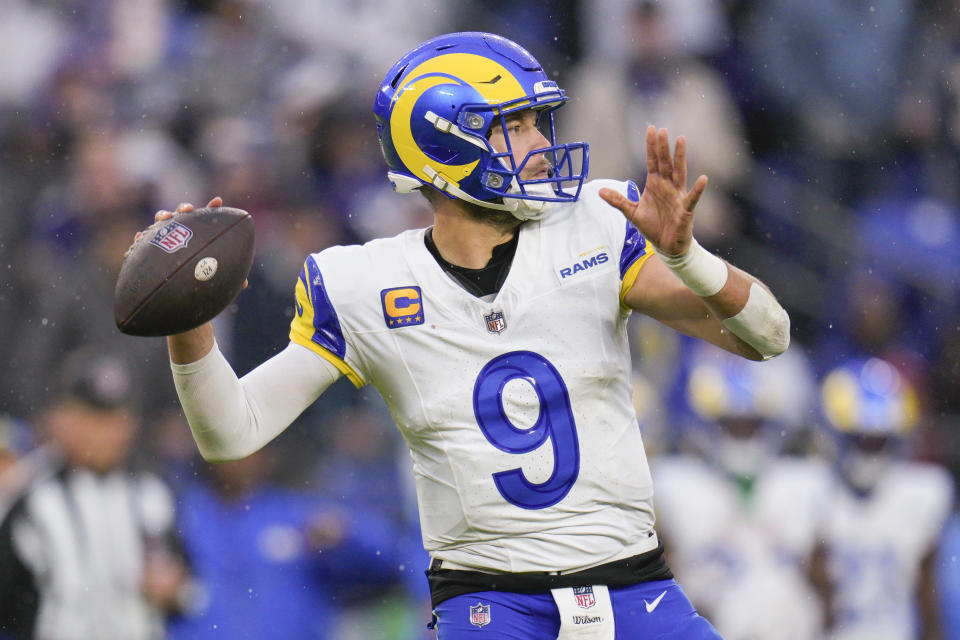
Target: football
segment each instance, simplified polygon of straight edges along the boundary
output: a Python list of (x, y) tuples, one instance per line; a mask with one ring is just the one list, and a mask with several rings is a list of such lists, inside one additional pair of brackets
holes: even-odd
[(115, 323), (122, 333), (138, 336), (162, 336), (185, 332), (210, 320), (230, 304), (240, 291), (252, 265), (255, 233), (252, 217), (246, 211), (227, 207), (211, 207), (178, 214), (147, 228), (126, 254), (117, 279), (114, 298)]

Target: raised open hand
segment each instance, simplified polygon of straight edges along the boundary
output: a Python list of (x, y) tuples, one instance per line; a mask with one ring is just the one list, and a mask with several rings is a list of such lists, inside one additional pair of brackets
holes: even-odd
[(692, 241), (693, 211), (707, 184), (707, 176), (700, 175), (691, 190), (687, 192), (686, 143), (682, 136), (677, 138), (672, 159), (667, 129), (657, 130), (652, 124), (646, 130), (647, 162), (647, 177), (644, 190), (638, 202), (633, 201), (615, 190), (606, 188), (600, 190), (599, 194), (606, 202), (619, 209), (630, 222), (662, 253), (668, 256), (677, 256), (686, 252)]

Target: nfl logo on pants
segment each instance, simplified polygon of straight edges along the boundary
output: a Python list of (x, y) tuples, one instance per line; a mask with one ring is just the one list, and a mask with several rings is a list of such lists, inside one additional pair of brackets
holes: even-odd
[(574, 587), (573, 592), (575, 596), (578, 607), (582, 609), (588, 609), (592, 607), (596, 604), (592, 586), (587, 586), (583, 587)]
[(475, 605), (470, 607), (470, 620), (471, 624), (481, 628), (487, 624), (489, 624), (491, 620), (490, 605), (486, 605), (479, 602)]

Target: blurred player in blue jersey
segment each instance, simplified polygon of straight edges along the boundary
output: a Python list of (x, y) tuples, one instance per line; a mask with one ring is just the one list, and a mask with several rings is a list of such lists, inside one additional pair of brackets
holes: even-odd
[(748, 359), (763, 360), (785, 351), (789, 341), (788, 315), (761, 282), (703, 249), (692, 237), (693, 211), (708, 182), (702, 175), (687, 189), (686, 142), (679, 137), (672, 151), (666, 130), (646, 129), (647, 177), (642, 194), (634, 183), (600, 180), (587, 183), (587, 144), (557, 142), (553, 116), (568, 98), (527, 51), (507, 39), (486, 33), (457, 33), (437, 37), (408, 52), (386, 74), (373, 105), (388, 176), (398, 192), (421, 192), (434, 208), (434, 225), (358, 246), (334, 247), (308, 257), (296, 285), (290, 346), (239, 380), (217, 348), (211, 324), (168, 339), (177, 390), (201, 452), (210, 461), (246, 457), (277, 435), (341, 375), (359, 386), (370, 384), (383, 396), (412, 455), (424, 543), (432, 561), (428, 572), (439, 638), (715, 638), (717, 633), (695, 611), (667, 568), (654, 527), (651, 479), (631, 397), (631, 367), (625, 322), (634, 309)]

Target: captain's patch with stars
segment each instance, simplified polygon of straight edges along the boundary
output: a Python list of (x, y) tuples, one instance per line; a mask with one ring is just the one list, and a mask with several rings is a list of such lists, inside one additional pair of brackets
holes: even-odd
[(405, 286), (381, 290), (381, 299), (384, 318), (388, 328), (393, 329), (409, 326), (424, 324), (424, 313), (420, 287), (415, 286)]

